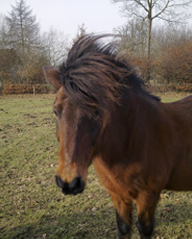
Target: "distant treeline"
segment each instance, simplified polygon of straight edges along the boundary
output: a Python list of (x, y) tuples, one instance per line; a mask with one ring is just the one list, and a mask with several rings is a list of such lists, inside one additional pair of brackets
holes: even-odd
[[(0, 87), (4, 85), (41, 84), (45, 84), (42, 67), (46, 65), (51, 65), (57, 67), (61, 62), (65, 60), (71, 44), (66, 36), (63, 32), (59, 32), (52, 27), (48, 32), (42, 32), (35, 16), (33, 16), (29, 6), (27, 6), (25, 0), (20, 0), (20, 2), (16, 2), (16, 6), (12, 7), (12, 11), (6, 15), (0, 17)], [(150, 59), (146, 59), (146, 38), (147, 32), (146, 23), (137, 20), (133, 20), (113, 31), (118, 35), (116, 42), (119, 47), (118, 54), (124, 55), (127, 60), (130, 61), (139, 76), (149, 83), (156, 83), (169, 86), (174, 85), (175, 89), (188, 91), (192, 91), (192, 28), (187, 25), (178, 26), (172, 25), (154, 26), (151, 37), (151, 50)], [(83, 23), (77, 31), (77, 35), (73, 41), (86, 32), (86, 28)]]
[(190, 86), (192, 83), (192, 29), (187, 25), (177, 26), (170, 25), (166, 25), (159, 27), (155, 27), (152, 33), (151, 50), (151, 55), (150, 59), (146, 59), (146, 28), (138, 21), (132, 21), (127, 25), (116, 29), (116, 33), (123, 35), (118, 41), (119, 47), (119, 54), (126, 55), (126, 58), (132, 63), (136, 70), (139, 76), (140, 76), (147, 81), (147, 76), (150, 71), (150, 76), (149, 81), (152, 83), (160, 83), (164, 85), (173, 85), (179, 90), (192, 91), (192, 87)]

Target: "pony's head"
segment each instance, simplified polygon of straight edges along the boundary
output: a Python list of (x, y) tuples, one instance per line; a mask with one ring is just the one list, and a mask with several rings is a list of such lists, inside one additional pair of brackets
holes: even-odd
[[(111, 117), (116, 108), (119, 104), (122, 88), (125, 87), (124, 80), (132, 74), (124, 63), (116, 58), (114, 44), (104, 44), (100, 42), (101, 36), (83, 36), (74, 44), (68, 55), (66, 62), (61, 66), (59, 70), (49, 67), (44, 67), (44, 74), (46, 79), (57, 91), (53, 109), (57, 117), (57, 137), (60, 145), (59, 158), (59, 163), (55, 176), (57, 185), (62, 188), (63, 193), (68, 194), (76, 194), (83, 191), (86, 181), (88, 168), (92, 161), (99, 153), (100, 146), (103, 133), (108, 124), (110, 124)], [(128, 81), (130, 85), (136, 83), (129, 81)]]

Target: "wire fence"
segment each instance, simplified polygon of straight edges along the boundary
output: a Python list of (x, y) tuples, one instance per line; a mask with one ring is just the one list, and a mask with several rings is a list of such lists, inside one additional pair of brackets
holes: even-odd
[(13, 94), (34, 94), (32, 95), (39, 94), (44, 94), (53, 93), (55, 92), (53, 88), (50, 85), (46, 84), (5, 84), (1, 86), (0, 87), (0, 93), (4, 95)]
[[(1, 85), (0, 83), (0, 93), (1, 95), (18, 94), (34, 94), (32, 95), (40, 94), (44, 94), (55, 93), (55, 91), (50, 85), (46, 84), (13, 84), (9, 83), (11, 84), (7, 84)], [(190, 84), (183, 83), (185, 84), (173, 84), (175, 83), (170, 84), (154, 83), (150, 83), (148, 86), (148, 90), (154, 93), (157, 92), (164, 92), (171, 91), (186, 92), (191, 93), (192, 91), (192, 84), (188, 83)]]

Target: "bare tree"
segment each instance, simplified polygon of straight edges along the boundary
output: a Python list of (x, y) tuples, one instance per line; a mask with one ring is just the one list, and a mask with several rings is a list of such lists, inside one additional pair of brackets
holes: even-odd
[(115, 34), (119, 35), (118, 36), (117, 39), (117, 43), (119, 46), (119, 54), (129, 54), (130, 56), (133, 55), (137, 56), (144, 57), (145, 53), (146, 39), (147, 34), (146, 27), (146, 23), (137, 19), (133, 19), (129, 21), (126, 24), (115, 29), (114, 30)]
[(189, 42), (192, 42), (192, 30), (190, 26), (188, 25), (162, 25), (164, 26), (160, 26), (157, 28), (153, 29), (152, 36), (153, 39), (151, 47), (151, 51), (153, 58), (153, 59), (157, 59), (159, 57), (166, 51), (173, 47), (176, 48)]
[(68, 36), (64, 34), (64, 33), (57, 30), (52, 27), (51, 27), (48, 32), (43, 33), (43, 34), (41, 38), (42, 47), (44, 48), (45, 55), (49, 62), (49, 65), (56, 66), (57, 66), (63, 62), (63, 61), (67, 56), (68, 51), (69, 47), (69, 43)]
[(81, 37), (85, 35), (86, 35), (86, 27), (84, 23), (83, 23), (79, 25), (78, 26), (77, 32), (75, 36), (72, 40), (73, 44), (74, 43)]
[(130, 19), (135, 17), (138, 18), (142, 19), (144, 21), (148, 20), (147, 21), (147, 42), (146, 40), (147, 47), (146, 56), (148, 60), (150, 57), (151, 35), (152, 25), (153, 20), (158, 19), (166, 21), (172, 23), (174, 22), (181, 23), (185, 22), (192, 15), (188, 14), (187, 15), (186, 9), (192, 4), (192, 0), (112, 0), (113, 3), (118, 3), (122, 2), (123, 4), (121, 10), (124, 15)]
[(7, 44), (7, 28), (6, 24), (5, 17), (4, 15), (0, 14), (0, 49), (2, 49), (6, 48)]

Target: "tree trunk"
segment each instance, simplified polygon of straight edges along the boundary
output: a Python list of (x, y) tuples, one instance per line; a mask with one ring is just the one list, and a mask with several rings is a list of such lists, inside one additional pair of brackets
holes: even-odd
[(150, 53), (151, 39), (151, 33), (152, 23), (152, 19), (150, 18), (148, 18), (148, 26), (147, 41), (147, 58), (149, 61), (150, 57)]
[(146, 55), (148, 63), (147, 65), (146, 80), (149, 84), (150, 76), (150, 67), (149, 63), (150, 55), (151, 39), (151, 35), (152, 23), (152, 0), (149, 3), (148, 18), (148, 25), (147, 40), (147, 51)]

